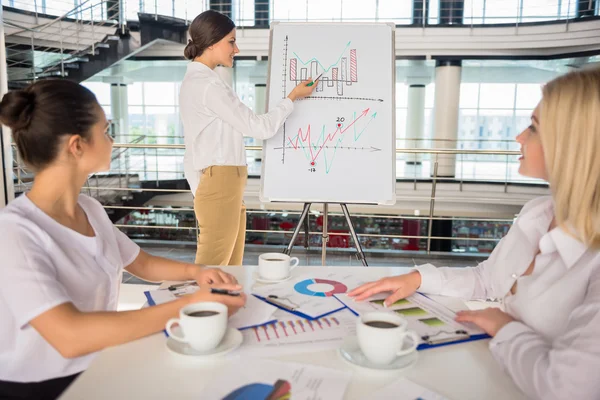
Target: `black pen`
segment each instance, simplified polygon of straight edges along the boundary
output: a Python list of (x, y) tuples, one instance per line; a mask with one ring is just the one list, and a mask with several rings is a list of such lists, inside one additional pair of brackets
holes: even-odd
[(240, 292), (236, 292), (227, 290), (225, 289), (211, 288), (211, 293), (214, 294), (218, 294), (232, 296), (240, 296)]
[(175, 284), (168, 287), (168, 290), (173, 291), (178, 289), (182, 287), (191, 286), (197, 286), (197, 282), (183, 282), (185, 283)]

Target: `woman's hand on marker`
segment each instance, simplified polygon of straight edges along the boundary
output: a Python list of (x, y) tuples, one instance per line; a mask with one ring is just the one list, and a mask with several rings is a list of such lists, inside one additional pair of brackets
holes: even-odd
[(189, 295), (189, 303), (206, 302), (216, 302), (224, 304), (228, 307), (228, 315), (232, 315), (245, 305), (246, 301), (246, 296), (243, 292), (238, 296), (234, 296), (223, 294), (210, 293), (212, 288), (221, 289), (233, 292), (242, 291), (242, 286), (238, 284), (220, 284), (211, 286), (205, 285), (201, 286), (199, 290)]
[[(318, 79), (314, 81), (310, 78), (302, 82), (296, 86), (288, 96), (289, 99), (293, 101), (310, 96), (317, 87)], [(310, 86), (308, 85), (314, 83)]]

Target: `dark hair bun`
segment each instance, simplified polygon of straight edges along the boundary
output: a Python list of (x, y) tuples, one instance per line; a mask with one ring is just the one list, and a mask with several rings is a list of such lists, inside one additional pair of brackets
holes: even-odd
[(230, 18), (225, 15), (213, 10), (207, 10), (197, 16), (193, 21), (188, 31), (190, 39), (184, 50), (184, 55), (186, 59), (193, 60), (197, 57), (202, 55), (207, 48), (217, 43), (230, 33), (235, 27), (234, 23)]
[(23, 90), (12, 91), (5, 94), (0, 103), (0, 121), (12, 129), (13, 140), (23, 161), (32, 169), (38, 171), (50, 164), (56, 159), (63, 137), (76, 134), (87, 140), (92, 136), (91, 128), (99, 121), (100, 115), (98, 102), (92, 92), (75, 82), (62, 79), (45, 79), (33, 83)]
[(195, 59), (198, 55), (197, 47), (195, 45), (191, 40), (188, 40), (188, 44), (186, 46), (184, 50), (184, 57), (189, 60), (191, 60)]
[(0, 121), (14, 131), (17, 131), (26, 128), (30, 125), (35, 104), (35, 94), (25, 90), (17, 90), (6, 93), (2, 100), (0, 103)]

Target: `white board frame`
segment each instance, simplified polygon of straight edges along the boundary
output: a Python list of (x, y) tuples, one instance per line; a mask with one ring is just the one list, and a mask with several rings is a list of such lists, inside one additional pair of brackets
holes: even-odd
[[(392, 198), (376, 203), (360, 201), (346, 201), (342, 202), (328, 201), (321, 199), (315, 199), (311, 200), (303, 199), (280, 199), (266, 198), (264, 195), (264, 180), (265, 166), (267, 158), (267, 153), (265, 144), (266, 140), (263, 141), (262, 152), (261, 173), (259, 195), (260, 201), (265, 203), (274, 202), (300, 203), (365, 204), (385, 205), (390, 206), (396, 204), (396, 184), (397, 180), (396, 175), (396, 102), (396, 65), (395, 42), (395, 33), (396, 25), (393, 23), (360, 23), (356, 22), (334, 23), (294, 22), (286, 22), (285, 25), (327, 25), (331, 26), (336, 25), (357, 25), (361, 26), (370, 25), (388, 25), (391, 29), (392, 41), (391, 39), (392, 65), (392, 78), (393, 82), (392, 87), (392, 153)], [(269, 105), (271, 68), (273, 60), (272, 54), (273, 36), (273, 31), (275, 27), (283, 23), (274, 20), (270, 25), (269, 40), (268, 63), (266, 89), (266, 104), (265, 111), (269, 112)]]

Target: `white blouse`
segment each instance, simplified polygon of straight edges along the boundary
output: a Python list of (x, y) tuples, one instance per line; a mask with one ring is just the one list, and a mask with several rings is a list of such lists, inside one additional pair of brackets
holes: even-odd
[(283, 100), (266, 114), (257, 115), (242, 102), (232, 88), (223, 81), (216, 72), (200, 62), (190, 62), (182, 84), (179, 96), (180, 115), (183, 123), (185, 144), (184, 171), (192, 192), (195, 194), (201, 174), (201, 170), (210, 166), (246, 166), (246, 155), (243, 137), (247, 136), (259, 139), (267, 139), (275, 135), (293, 110), (293, 102), (287, 98)]
[(94, 358), (94, 354), (69, 359), (65, 358), (53, 347), (30, 325), (30, 321), (58, 305), (69, 302), (82, 312), (105, 311), (116, 311), (123, 268), (132, 263), (139, 253), (139, 247), (113, 225), (100, 203), (89, 197), (81, 195), (78, 201), (94, 230), (95, 237), (87, 237), (58, 223), (29, 200), (26, 195), (21, 195), (0, 212), (0, 231), (2, 235), (0, 242), (0, 338), (0, 381), (35, 382), (71, 375), (85, 370)]
[[(518, 320), (504, 326), (490, 342), (490, 351), (524, 393), (532, 398), (548, 400), (559, 399), (600, 399), (600, 251), (590, 249), (558, 227), (548, 231), (554, 215), (552, 197), (541, 197), (527, 203), (508, 233), (496, 247), (488, 259), (476, 267), (462, 268), (437, 268), (430, 264), (417, 267), (422, 276), (420, 292), (474, 299), (498, 298), (503, 300), (505, 311)], [(522, 276), (528, 268), (535, 256), (535, 263), (532, 275)], [(517, 281), (516, 294), (512, 295), (510, 290)]]

